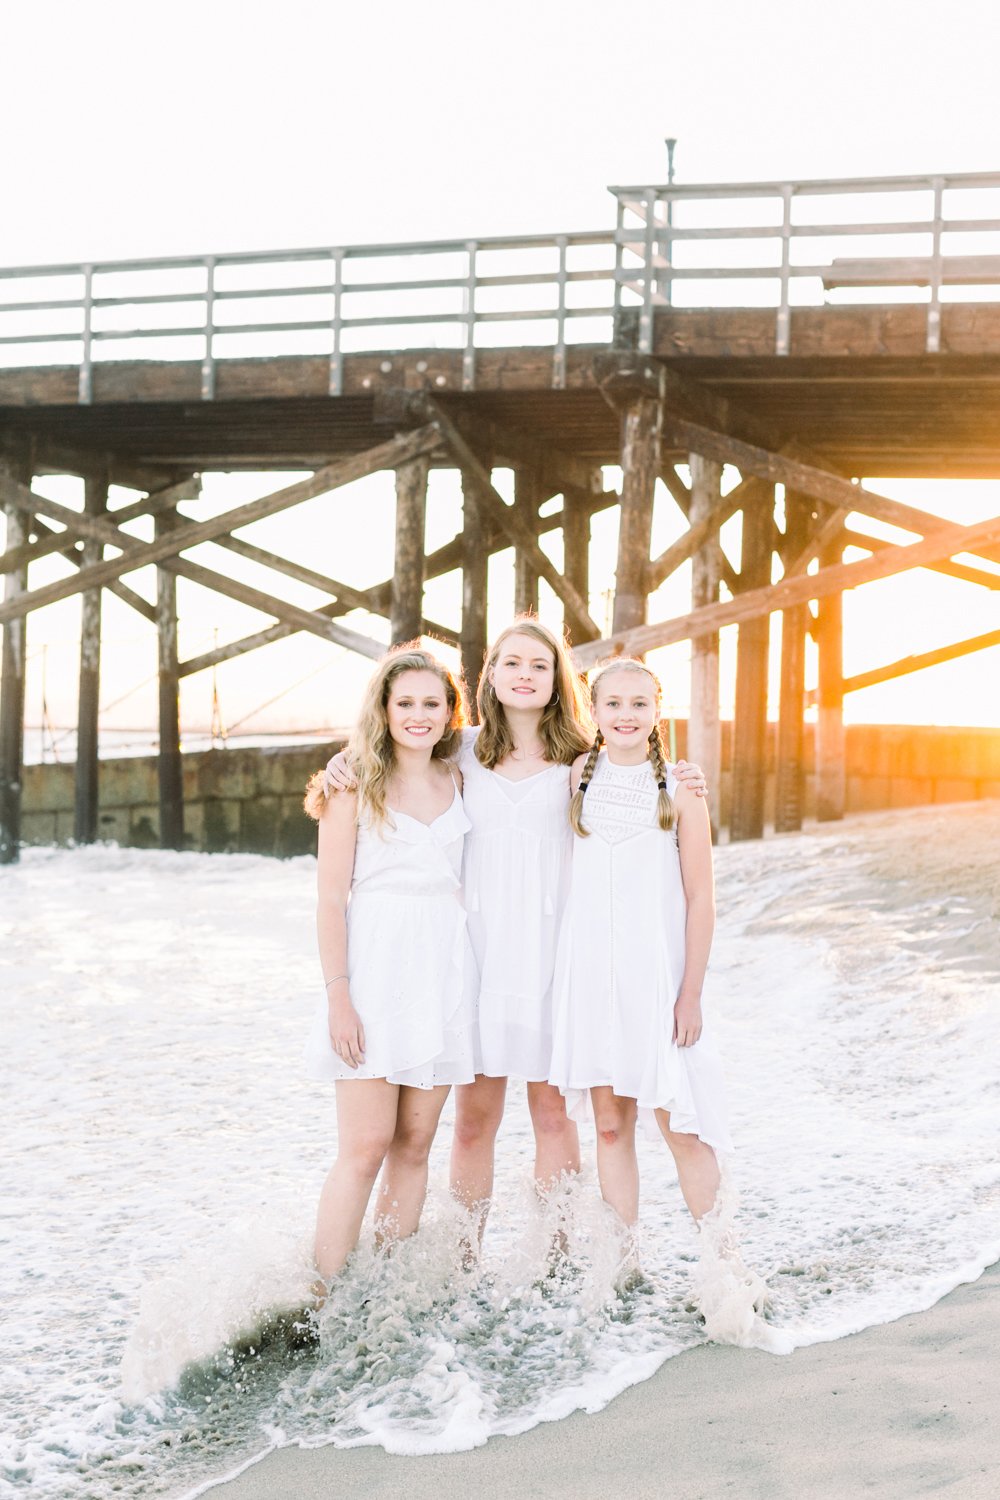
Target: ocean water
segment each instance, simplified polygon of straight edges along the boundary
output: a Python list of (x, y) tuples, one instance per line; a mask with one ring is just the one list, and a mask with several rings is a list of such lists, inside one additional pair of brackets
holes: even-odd
[[(375, 1443), (400, 1454), (459, 1450), (581, 1409), (594, 1410), (707, 1334), (692, 1297), (720, 1292), (681, 1202), (668, 1152), (641, 1141), (643, 1282), (616, 1295), (622, 1246), (589, 1171), (541, 1206), (530, 1189), (531, 1135), (523, 1093), (513, 1087), (499, 1143), (497, 1197), (478, 1274), (459, 1267), (460, 1214), (444, 1191), (451, 1108), (435, 1145), (430, 1199), (421, 1232), (386, 1260), (365, 1241), (313, 1329), (303, 1323), (314, 1200), (336, 1149), (333, 1092), (302, 1077), (298, 1057), (315, 996), (312, 862), (97, 849), (28, 851), (20, 867), (0, 871), (0, 991), (3, 1015), (0, 1394), (0, 1492), (60, 1499), (192, 1495), (275, 1443)], [(717, 856), (720, 920), (709, 985), (727, 1065), (737, 1151), (730, 1175), (742, 1198), (737, 1225), (743, 1260), (768, 1283), (766, 1322), (737, 1307), (725, 1336), (782, 1350), (831, 1338), (923, 1308), (1000, 1256), (1000, 972), (994, 861), (1000, 807), (986, 806), (857, 820), (836, 830), (725, 848)]]

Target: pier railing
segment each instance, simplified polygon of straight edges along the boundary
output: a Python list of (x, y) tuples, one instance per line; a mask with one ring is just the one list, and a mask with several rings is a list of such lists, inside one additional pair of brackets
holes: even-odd
[(252, 252), (0, 269), (0, 365), (77, 367), (79, 401), (91, 401), (95, 363), (125, 359), (200, 361), (202, 397), (213, 399), (219, 360), (307, 354), (328, 360), (330, 394), (342, 393), (344, 354), (442, 348), (462, 350), (463, 388), (474, 389), (477, 350), (497, 346), (549, 347), (554, 387), (565, 385), (567, 348), (574, 343), (609, 344), (622, 335), (652, 353), (657, 308), (771, 307), (775, 312), (774, 353), (789, 354), (793, 309), (834, 303), (915, 301), (926, 303), (926, 349), (941, 348), (941, 305), (948, 300), (1000, 300), (1000, 172), (936, 176), (613, 188), (619, 207), (616, 228), (578, 233)]

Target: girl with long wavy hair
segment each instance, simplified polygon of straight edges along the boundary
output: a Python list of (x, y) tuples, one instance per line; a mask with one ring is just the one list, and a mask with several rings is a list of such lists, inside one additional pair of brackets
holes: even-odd
[(325, 797), (322, 771), (310, 781), (305, 807), (319, 822), (317, 928), (325, 990), (306, 1047), (306, 1062), (314, 1076), (336, 1081), (338, 1155), (321, 1192), (314, 1248), (317, 1268), (325, 1283), (340, 1270), (355, 1246), (376, 1177), (383, 1172), (376, 1216), (376, 1236), (383, 1245), (416, 1231), (426, 1191), (428, 1154), (449, 1088), (473, 1079), (476, 974), (460, 892), (462, 848), (469, 825), (463, 809), (461, 774), (452, 761), (466, 719), (461, 688), (445, 667), (415, 641), (389, 652), (370, 679), (348, 747), (356, 785), (341, 797)]
[[(457, 1089), (451, 1172), (452, 1191), (478, 1217), (478, 1233), (482, 1233), (493, 1189), (495, 1142), (504, 1111), (508, 1077), (525, 1082), (535, 1137), (535, 1179), (543, 1193), (565, 1173), (579, 1170), (579, 1138), (560, 1092), (549, 1083), (552, 1034), (552, 991), (558, 924), (566, 894), (572, 836), (568, 821), (570, 767), (594, 737), (567, 642), (533, 616), (519, 616), (499, 634), (487, 654), (477, 693), (480, 727), (463, 731), (459, 756), (470, 832), (466, 841), (463, 880), (470, 935), (480, 972), (476, 1080)], [(340, 754), (327, 766), (328, 790), (353, 786), (350, 757)], [(704, 790), (704, 777), (697, 766), (677, 766), (677, 776)]]

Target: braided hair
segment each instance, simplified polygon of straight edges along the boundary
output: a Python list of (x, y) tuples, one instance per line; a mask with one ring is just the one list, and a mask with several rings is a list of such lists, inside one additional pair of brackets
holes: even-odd
[(597, 731), (595, 739), (584, 764), (578, 788), (571, 800), (569, 813), (571, 828), (580, 837), (589, 837), (589, 830), (584, 827), (582, 821), (582, 814), (585, 794), (594, 774), (603, 740), (601, 732)]
[[(648, 743), (648, 757), (657, 783), (657, 823), (663, 831), (670, 831), (676, 823), (676, 808), (667, 791), (667, 766), (658, 721), (650, 732)], [(582, 824), (582, 814), (585, 794), (594, 774), (603, 740), (599, 730), (584, 765), (578, 789), (570, 802), (570, 823), (577, 836), (586, 837), (590, 833)], [(631, 658), (615, 657), (603, 664), (590, 684), (591, 706), (595, 704), (599, 684), (605, 675), (616, 670), (640, 672), (648, 676), (654, 685), (657, 709), (660, 704), (662, 692), (658, 678), (644, 662)]]

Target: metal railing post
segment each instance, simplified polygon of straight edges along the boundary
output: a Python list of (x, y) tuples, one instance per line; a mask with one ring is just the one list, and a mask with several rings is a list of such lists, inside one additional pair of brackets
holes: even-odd
[(78, 399), (80, 404), (91, 404), (93, 392), (92, 365), (92, 332), (93, 290), (93, 264), (86, 264), (82, 267), (84, 279), (83, 302), (83, 315), (82, 355), (78, 379)]
[(780, 288), (780, 303), (777, 311), (775, 351), (776, 355), (788, 355), (790, 350), (790, 301), (789, 297), (790, 275), (791, 209), (793, 191), (792, 184), (785, 184), (782, 189), (783, 214), (782, 223)]
[(646, 189), (644, 198), (646, 218), (646, 229), (644, 243), (644, 275), (642, 307), (640, 312), (638, 345), (640, 352), (650, 354), (653, 349), (653, 321), (654, 259), (656, 239), (656, 223), (655, 212), (658, 199), (656, 189), (651, 187)]
[(343, 354), (341, 345), (342, 321), (343, 265), (344, 253), (342, 249), (333, 250), (334, 278), (333, 288), (334, 302), (332, 324), (332, 346), (330, 360), (328, 389), (331, 396), (340, 396), (343, 388)]
[(941, 242), (942, 238), (944, 178), (936, 177), (932, 179), (933, 199), (932, 252), (930, 274), (930, 296), (927, 314), (926, 353), (939, 353), (941, 344), (941, 315), (940, 294), (943, 272)]
[(565, 338), (567, 271), (567, 251), (568, 239), (566, 235), (560, 235), (555, 238), (558, 250), (557, 292), (558, 296), (557, 313), (557, 335), (555, 348), (553, 354), (553, 370), (552, 383), (554, 389), (564, 389), (566, 384), (566, 342)]
[(468, 269), (465, 292), (466, 305), (464, 309), (466, 335), (462, 366), (462, 390), (473, 390), (475, 383), (475, 313), (476, 291), (476, 262), (478, 242), (474, 240), (468, 240), (465, 247), (468, 258)]
[(214, 314), (215, 287), (214, 282), (216, 261), (214, 255), (205, 259), (206, 275), (205, 306), (205, 345), (204, 356), (201, 368), (201, 396), (203, 400), (213, 400), (215, 395)]

